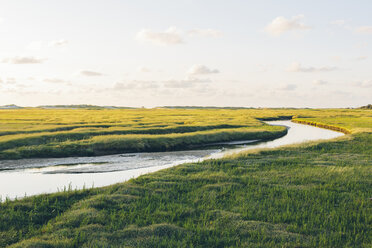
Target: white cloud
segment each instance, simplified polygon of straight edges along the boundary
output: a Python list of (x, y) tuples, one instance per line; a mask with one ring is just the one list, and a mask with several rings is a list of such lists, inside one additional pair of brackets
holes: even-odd
[(167, 88), (191, 88), (200, 84), (206, 83), (210, 83), (212, 81), (209, 79), (204, 79), (194, 78), (190, 77), (192, 78), (188, 78), (181, 80), (170, 80), (164, 81), (164, 86)]
[(72, 84), (68, 81), (62, 79), (54, 78), (44, 78), (43, 81), (47, 83), (61, 84), (65, 84), (70, 85)]
[(339, 20), (335, 20), (331, 22), (331, 24), (345, 29), (352, 29), (352, 27), (347, 23), (350, 21), (340, 19)]
[(16, 56), (17, 57), (6, 58), (2, 60), (3, 63), (20, 64), (38, 64), (42, 63), (47, 59), (42, 58), (38, 58), (30, 56), (29, 57), (27, 56), (22, 57)]
[(188, 34), (192, 36), (196, 36), (213, 37), (218, 37), (222, 36), (222, 32), (218, 30), (212, 29), (201, 29), (195, 28), (197, 29), (193, 29), (189, 31), (188, 30)]
[(372, 26), (363, 26), (356, 28), (356, 32), (362, 34), (372, 34)]
[(354, 46), (359, 49), (363, 49), (367, 47), (368, 45), (368, 43), (366, 42), (362, 42), (358, 43)]
[(356, 57), (355, 60), (360, 61), (368, 59), (368, 57), (366, 56), (358, 56), (360, 57)]
[(49, 43), (49, 46), (52, 47), (61, 47), (66, 45), (70, 42), (69, 41), (64, 39), (59, 39), (61, 40), (56, 40)]
[(288, 91), (292, 91), (296, 89), (298, 87), (294, 84), (288, 84), (284, 85), (280, 87), (279, 86), (279, 90)]
[(262, 72), (266, 72), (272, 69), (273, 67), (273, 65), (271, 64), (259, 64), (257, 65), (258, 71)]
[(331, 56), (330, 59), (334, 61), (340, 61), (343, 59), (339, 56)]
[(296, 62), (293, 62), (287, 69), (287, 71), (292, 72), (326, 72), (333, 71), (339, 69), (336, 67), (327, 67), (329, 66), (321, 67), (303, 67), (300, 63)]
[(150, 42), (157, 45), (173, 45), (180, 44), (184, 42), (180, 31), (175, 27), (171, 27), (166, 30), (162, 32), (158, 32), (149, 30), (148, 29), (144, 29), (137, 33), (136, 38), (138, 40), (142, 42)]
[(113, 91), (130, 90), (152, 90), (160, 88), (175, 89), (190, 89), (203, 88), (207, 87), (211, 80), (209, 79), (202, 79), (191, 77), (189, 77), (184, 79), (180, 80), (173, 79), (161, 81), (147, 80), (133, 80), (126, 82), (121, 82), (115, 83), (113, 87), (105, 90)]
[(303, 23), (300, 21), (305, 17), (302, 15), (297, 15), (299, 16), (295, 16), (290, 19), (286, 19), (285, 17), (280, 16), (276, 18), (269, 24), (265, 27), (265, 31), (270, 34), (275, 35), (279, 35), (283, 33), (288, 31), (301, 30), (311, 29), (311, 27), (307, 26)]
[(149, 81), (145, 80), (135, 80), (131, 81), (131, 83), (136, 85), (137, 88), (142, 89), (155, 89), (160, 87), (158, 82), (150, 80)]
[(314, 79), (313, 84), (317, 85), (321, 86), (319, 85), (324, 85), (328, 84), (328, 82), (323, 80), (315, 80)]
[(353, 86), (361, 88), (372, 88), (372, 80), (365, 80), (363, 81), (355, 82), (354, 81)]
[[(164, 31), (155, 31), (147, 29), (142, 30), (137, 33), (136, 38), (138, 41), (145, 42), (149, 42), (158, 45), (173, 45), (180, 44), (184, 43), (184, 36), (182, 30), (175, 27), (170, 27)], [(187, 34), (192, 37), (198, 36), (209, 37), (218, 37), (222, 36), (222, 32), (218, 30), (214, 29), (204, 29), (196, 28), (188, 31), (187, 30)]]
[(16, 78), (10, 77), (6, 78), (6, 79), (5, 83), (10, 84), (16, 84), (17, 82)]
[(87, 70), (84, 70), (80, 71), (80, 73), (81, 75), (93, 77), (98, 76), (104, 76), (104, 74), (99, 72)]
[(127, 90), (138, 89), (142, 90), (147, 89), (156, 89), (160, 87), (158, 82), (150, 80), (131, 80), (133, 81), (125, 82), (119, 82), (114, 84), (113, 88), (109, 89), (110, 90)]
[(188, 70), (188, 74), (193, 75), (197, 75), (214, 74), (219, 73), (219, 70), (215, 69), (211, 69), (204, 65), (194, 65)]
[(152, 71), (148, 68), (144, 66), (141, 66), (137, 68), (137, 72), (143, 73), (147, 73)]
[(115, 83), (115, 85), (113, 87), (114, 90), (121, 90), (132, 89), (136, 88), (136, 85), (133, 83)]

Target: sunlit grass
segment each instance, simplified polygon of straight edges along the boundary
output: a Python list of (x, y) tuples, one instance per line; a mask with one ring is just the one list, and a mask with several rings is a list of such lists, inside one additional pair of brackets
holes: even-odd
[(372, 130), (371, 110), (348, 110), (340, 109), (336, 110), (264, 109), (116, 109), (32, 109), (0, 110), (0, 159), (10, 159), (32, 157), (88, 156), (117, 153), (144, 151), (159, 151), (183, 149), (189, 149), (189, 145), (200, 145), (210, 142), (227, 141), (247, 139), (267, 139), (279, 137), (284, 134), (284, 127), (271, 127), (263, 123), (260, 119), (267, 119), (290, 118), (294, 116), (296, 120), (313, 124), (318, 117), (323, 121), (318, 126), (326, 125), (338, 131), (340, 123), (344, 126), (342, 131), (349, 132)]
[[(280, 115), (297, 115), (299, 119), (349, 129), (351, 134), (329, 141), (320, 141), (280, 148), (247, 152), (222, 159), (182, 165), (142, 176), (127, 182), (97, 189), (73, 190), (47, 195), (36, 196), (14, 201), (6, 201), (0, 205), (0, 246), (23, 247), (372, 247), (372, 207), (370, 199), (372, 195), (372, 152), (371, 111), (349, 110), (247, 110), (253, 124), (262, 125), (256, 118), (276, 118)], [(109, 144), (121, 141), (122, 137), (108, 136), (92, 137), (97, 139), (114, 138)], [(169, 134), (177, 137), (185, 133)], [(201, 132), (214, 132), (213, 129)]]

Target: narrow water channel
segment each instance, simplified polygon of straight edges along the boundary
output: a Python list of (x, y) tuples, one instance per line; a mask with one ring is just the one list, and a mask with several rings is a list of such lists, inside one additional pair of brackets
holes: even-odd
[(44, 193), (57, 192), (69, 187), (76, 189), (105, 186), (124, 181), (137, 177), (141, 175), (188, 162), (196, 162), (212, 158), (220, 158), (227, 155), (251, 149), (264, 148), (273, 148), (286, 145), (321, 139), (332, 139), (343, 135), (342, 133), (306, 125), (299, 124), (288, 121), (271, 121), (267, 124), (274, 125), (282, 125), (288, 127), (288, 134), (275, 140), (266, 142), (254, 142), (250, 141), (214, 144), (213, 148), (185, 151), (123, 154), (105, 156), (89, 157), (77, 157), (61, 158), (8, 160), (0, 161), (0, 196), (3, 200), (7, 197), (11, 199)]

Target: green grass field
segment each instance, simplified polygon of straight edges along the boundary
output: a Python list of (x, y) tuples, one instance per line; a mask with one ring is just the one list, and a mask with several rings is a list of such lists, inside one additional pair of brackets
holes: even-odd
[[(267, 127), (257, 119), (277, 118), (281, 116), (295, 116), (295, 120), (335, 129), (340, 128), (349, 134), (331, 141), (309, 143), (276, 149), (246, 152), (227, 158), (183, 165), (145, 175), (127, 182), (97, 189), (73, 190), (53, 194), (36, 196), (14, 201), (6, 201), (0, 205), (0, 247), (217, 247), (372, 247), (372, 110), (331, 110), (270, 109), (240, 110), (161, 110), (115, 110), (116, 112), (91, 112), (84, 110), (77, 116), (72, 110), (54, 111), (48, 113), (43, 110), (28, 110), (22, 115), (16, 110), (0, 114), (4, 136), (29, 135), (24, 132), (41, 132), (55, 133), (57, 120), (63, 126), (72, 126), (86, 119), (81, 125), (95, 125), (132, 123), (130, 131), (142, 124), (148, 128), (167, 123), (166, 128), (177, 126), (208, 127), (222, 125), (233, 125), (232, 129), (243, 128), (264, 131)], [(215, 132), (215, 128), (210, 128), (199, 132)], [(106, 138), (105, 134), (86, 139)], [(15, 146), (14, 150), (25, 148)], [(14, 123), (7, 127), (6, 123)], [(110, 113), (117, 113), (111, 117)]]
[(287, 131), (282, 127), (266, 125), (257, 119), (284, 118), (290, 118), (295, 115), (298, 120), (312, 121), (317, 117), (338, 127), (346, 120), (353, 119), (346, 127), (347, 131), (357, 128), (366, 128), (372, 126), (368, 110), (324, 110), (270, 109), (148, 109), (42, 109), (28, 108), (30, 109), (0, 110), (0, 159), (12, 159), (40, 157), (90, 156), (132, 152), (181, 150), (208, 143), (249, 139), (273, 139), (284, 135)]
[(251, 112), (236, 110), (175, 110), (165, 109), (143, 110), (139, 109), (133, 110), (122, 109), (118, 110), (74, 109), (49, 110), (45, 109), (23, 109), (19, 110), (0, 110), (0, 159), (13, 159), (35, 157), (89, 156), (130, 152), (163, 151), (187, 149), (193, 146), (216, 142), (250, 139), (272, 139), (285, 135), (286, 131), (284, 127), (273, 127), (256, 120)]

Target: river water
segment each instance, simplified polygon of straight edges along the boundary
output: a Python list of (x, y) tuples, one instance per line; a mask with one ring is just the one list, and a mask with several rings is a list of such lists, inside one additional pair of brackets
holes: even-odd
[(274, 125), (282, 125), (287, 127), (288, 131), (287, 135), (272, 141), (263, 142), (251, 141), (245, 141), (215, 144), (209, 148), (204, 148), (196, 150), (168, 152), (142, 153), (136, 153), (91, 157), (78, 157), (38, 159), (4, 160), (0, 162), (0, 199), (10, 198), (11, 199), (44, 193), (57, 192), (69, 187), (75, 189), (106, 186), (131, 179), (147, 173), (153, 172), (184, 163), (202, 161), (206, 159), (216, 159), (228, 155), (251, 149), (264, 148), (273, 148), (286, 145), (321, 139), (332, 139), (343, 135), (342, 133), (316, 127), (294, 123), (290, 121), (271, 121), (267, 124)]

